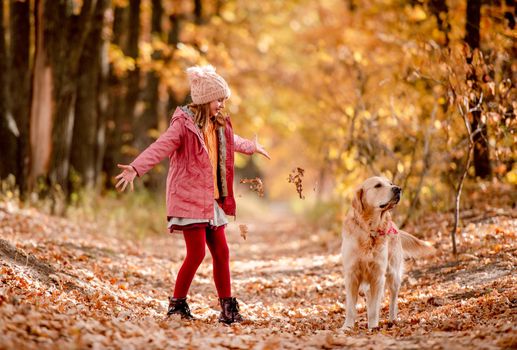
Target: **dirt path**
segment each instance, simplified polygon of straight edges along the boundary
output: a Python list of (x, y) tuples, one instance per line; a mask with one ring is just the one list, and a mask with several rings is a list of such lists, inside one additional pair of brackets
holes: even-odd
[[(163, 236), (134, 243), (93, 225), (78, 226), (67, 220), (45, 216), (35, 211), (0, 205), (0, 293), (0, 349), (27, 348), (162, 349), (166, 348), (293, 349), (365, 348), (374, 349), (496, 349), (517, 347), (517, 303), (515, 238), (517, 220), (503, 216), (492, 222), (481, 222), (466, 228), (462, 243), (466, 251), (455, 261), (445, 254), (423, 261), (408, 261), (408, 274), (399, 297), (400, 321), (391, 328), (383, 321), (380, 331), (367, 331), (364, 305), (360, 306), (359, 325), (354, 331), (345, 333), (340, 328), (344, 320), (344, 295), (339, 254), (339, 236), (286, 219), (248, 223), (249, 232), (245, 241), (239, 234), (238, 223), (229, 224), (228, 231), (232, 261), (233, 289), (241, 304), (241, 311), (248, 321), (228, 328), (217, 323), (218, 307), (211, 275), (211, 263), (209, 254), (202, 265), (191, 288), (190, 307), (199, 320), (192, 322), (164, 318), (176, 271), (180, 266), (184, 252), (183, 241), (179, 236)], [(447, 251), (448, 240), (433, 230), (422, 228), (424, 235), (436, 238), (436, 247)], [(387, 305), (383, 303), (382, 319), (386, 319)]]

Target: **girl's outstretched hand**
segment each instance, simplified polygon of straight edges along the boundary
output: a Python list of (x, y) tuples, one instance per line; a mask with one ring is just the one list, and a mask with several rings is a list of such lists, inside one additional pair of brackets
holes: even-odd
[(122, 173), (121, 173), (115, 177), (118, 181), (115, 187), (121, 191), (124, 191), (129, 183), (131, 191), (135, 190), (134, 189), (133, 181), (137, 174), (137, 173), (133, 167), (129, 165), (125, 165), (119, 164), (117, 166), (122, 169), (123, 169)]
[(255, 139), (254, 141), (256, 148), (256, 152), (261, 154), (266, 157), (266, 158), (271, 159), (268, 153), (261, 144), (260, 145), (258, 141), (258, 137), (259, 136), (255, 135)]

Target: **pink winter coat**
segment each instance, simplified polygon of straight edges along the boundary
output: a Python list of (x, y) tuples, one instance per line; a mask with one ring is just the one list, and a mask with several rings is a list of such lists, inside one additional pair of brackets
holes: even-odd
[[(171, 120), (169, 128), (153, 143), (138, 156), (131, 164), (141, 177), (168, 155), (170, 158), (166, 189), (166, 197), (167, 217), (206, 219), (212, 219), (214, 215), (214, 182), (212, 176), (212, 166), (209, 159), (207, 148), (201, 133), (194, 123), (193, 119), (184, 111), (178, 107), (175, 111)], [(235, 216), (236, 206), (233, 191), (234, 163), (234, 151), (246, 154), (253, 154), (256, 150), (255, 144), (251, 141), (233, 134), (230, 118), (227, 118), (224, 133), (226, 141), (226, 181), (228, 189), (227, 196), (219, 200), (219, 204), (227, 215)]]

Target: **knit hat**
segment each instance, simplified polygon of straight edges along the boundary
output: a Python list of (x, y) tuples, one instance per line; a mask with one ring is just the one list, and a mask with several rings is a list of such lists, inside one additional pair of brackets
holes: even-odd
[(229, 98), (231, 94), (230, 88), (224, 79), (215, 72), (215, 68), (209, 64), (204, 66), (197, 66), (191, 67), (186, 70), (190, 83), (192, 100), (194, 104), (199, 105), (211, 102), (223, 98)]

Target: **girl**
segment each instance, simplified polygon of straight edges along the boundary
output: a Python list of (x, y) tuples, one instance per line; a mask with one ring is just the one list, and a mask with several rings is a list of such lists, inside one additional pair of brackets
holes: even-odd
[(170, 231), (181, 230), (185, 240), (187, 252), (185, 259), (178, 273), (173, 295), (170, 299), (167, 315), (179, 314), (184, 319), (193, 319), (186, 299), (188, 291), (194, 276), (205, 255), (205, 244), (209, 247), (213, 260), (213, 274), (221, 308), (219, 321), (228, 324), (242, 321), (236, 298), (232, 297), (229, 264), (229, 251), (225, 235), (225, 226), (228, 222), (224, 214), (234, 216), (236, 207), (233, 191), (234, 163), (234, 151), (250, 155), (256, 152), (269, 158), (268, 154), (255, 138), (254, 142), (235, 135), (229, 118), (221, 113), (231, 93), (226, 81), (216, 73), (214, 68), (210, 65), (199, 67), (192, 67), (187, 70), (191, 90), (192, 104), (177, 108), (173, 115), (168, 129), (129, 165), (118, 165), (123, 171), (115, 178), (119, 180), (115, 187), (124, 191), (128, 184), (133, 191), (133, 181), (136, 176), (142, 176), (165, 157), (169, 156), (170, 161), (167, 179), (166, 196), (168, 227)]

